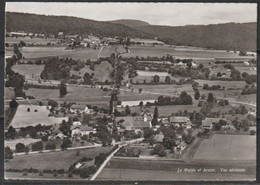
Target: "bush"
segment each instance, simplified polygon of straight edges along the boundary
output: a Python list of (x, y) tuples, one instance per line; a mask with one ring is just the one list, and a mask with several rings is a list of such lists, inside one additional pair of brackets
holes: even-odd
[(39, 151), (43, 150), (43, 145), (42, 141), (38, 141), (38, 142), (32, 144), (32, 151)]

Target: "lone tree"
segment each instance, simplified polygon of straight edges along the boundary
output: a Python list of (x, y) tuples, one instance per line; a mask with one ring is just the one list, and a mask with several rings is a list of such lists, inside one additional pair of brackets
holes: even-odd
[(4, 150), (5, 154), (4, 152), (5, 159), (12, 159), (13, 157), (13, 152), (9, 147), (5, 147)]
[(154, 126), (158, 124), (158, 116), (159, 116), (158, 112), (158, 108), (159, 107), (155, 106), (154, 113), (152, 121), (152, 126)]
[(154, 75), (153, 78), (153, 82), (158, 83), (159, 83), (160, 79), (161, 78), (157, 75)]
[(67, 93), (67, 88), (65, 83), (63, 82), (61, 82), (60, 87), (60, 97), (64, 97)]
[(215, 101), (215, 99), (212, 93), (209, 93), (208, 95), (207, 102), (213, 104)]
[(194, 97), (197, 101), (198, 100), (200, 99), (200, 95), (199, 90), (197, 90), (194, 95)]
[(21, 152), (25, 152), (26, 150), (26, 146), (22, 143), (18, 143), (18, 145), (17, 143), (15, 147), (16, 149), (15, 148), (16, 152), (19, 152), (17, 153)]
[(169, 84), (170, 82), (171, 84), (171, 78), (168, 76), (166, 76), (165, 79), (165, 83)]
[(125, 115), (130, 115), (131, 114), (131, 110), (129, 106), (127, 105), (126, 104), (125, 111)]
[(143, 92), (142, 91), (142, 88), (139, 88), (139, 93)]

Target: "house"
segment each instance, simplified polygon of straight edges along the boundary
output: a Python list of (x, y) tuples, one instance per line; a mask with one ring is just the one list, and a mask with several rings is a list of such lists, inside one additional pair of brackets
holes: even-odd
[(78, 136), (89, 135), (91, 133), (96, 133), (96, 130), (92, 127), (85, 125), (75, 125), (77, 126), (72, 126), (71, 129), (72, 134), (71, 132), (72, 137), (74, 136)]
[(169, 118), (169, 124), (172, 125), (179, 127), (182, 126), (188, 129), (189, 128), (191, 128), (191, 123), (189, 118), (188, 117), (180, 116), (172, 116), (170, 117)]
[(222, 119), (222, 120), (226, 120), (222, 118), (206, 118), (205, 120), (202, 120), (202, 130), (207, 131), (211, 131), (213, 129), (213, 125), (216, 123), (220, 123), (218, 122)]
[(75, 121), (71, 124), (74, 126), (81, 126), (83, 124), (79, 121)]
[(121, 126), (120, 129), (122, 130), (136, 132), (134, 133), (142, 132), (143, 129), (147, 128), (151, 128), (151, 122), (147, 121), (149, 120), (144, 120), (144, 118), (142, 117), (135, 117), (129, 116), (127, 117), (116, 117), (115, 121)]

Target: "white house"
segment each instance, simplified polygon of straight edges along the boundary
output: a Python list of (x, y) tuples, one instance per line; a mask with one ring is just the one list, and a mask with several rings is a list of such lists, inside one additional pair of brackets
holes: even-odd
[(93, 128), (86, 125), (82, 125), (80, 126), (72, 126), (71, 129), (72, 133), (70, 134), (73, 136), (77, 136), (75, 135), (79, 136), (88, 135), (91, 133), (94, 133), (92, 134), (96, 133), (96, 130)]

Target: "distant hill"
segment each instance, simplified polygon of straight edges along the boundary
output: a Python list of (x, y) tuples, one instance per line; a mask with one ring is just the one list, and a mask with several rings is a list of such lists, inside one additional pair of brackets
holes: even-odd
[(257, 27), (256, 23), (232, 23), (209, 25), (195, 25), (172, 27), (174, 26), (163, 26), (151, 25), (145, 21), (123, 19), (112, 21), (97, 21), (75, 17), (59, 16), (50, 16), (22, 13), (6, 12), (6, 27), (7, 31), (21, 31), (39, 33), (49, 33), (56, 34), (61, 31), (67, 34), (93, 34), (97, 36), (110, 36), (112, 37), (117, 36), (137, 38), (153, 38), (156, 36), (160, 40), (170, 44), (195, 46), (207, 48), (229, 50), (235, 50), (256, 51)]
[(144, 33), (141, 31), (121, 24), (117, 24), (109, 22), (96, 21), (92, 20), (74, 17), (62, 16), (49, 16), (24, 13), (6, 12), (6, 27), (7, 31), (19, 31), (21, 30), (27, 32), (56, 34), (59, 32), (63, 32), (66, 34), (70, 33), (71, 34), (91, 34), (103, 36), (108, 36), (139, 37), (152, 38), (150, 34)]
[(150, 24), (144, 21), (137, 20), (127, 19), (122, 19), (118, 20), (108, 21), (108, 22), (120, 24), (134, 28), (142, 26), (149, 26)]
[(202, 47), (209, 48), (229, 50), (237, 50), (256, 51), (257, 43), (257, 23), (225, 23), (227, 24), (203, 25), (195, 25), (175, 27), (169, 26), (157, 26), (153, 25), (138, 27), (136, 29), (150, 34), (157, 35), (159, 39), (167, 43), (181, 45), (186, 45)]

